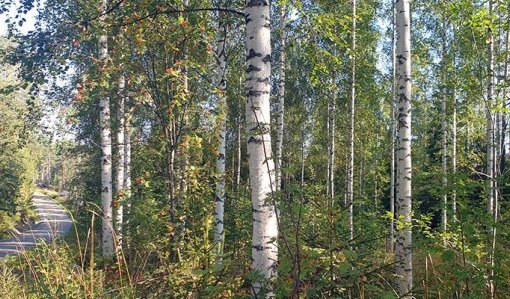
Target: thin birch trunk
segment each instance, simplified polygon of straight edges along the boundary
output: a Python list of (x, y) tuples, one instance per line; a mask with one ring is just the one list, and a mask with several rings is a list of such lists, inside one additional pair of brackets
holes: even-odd
[(225, 94), (226, 88), (226, 79), (225, 77), (227, 64), (226, 51), (226, 27), (221, 20), (225, 17), (220, 14), (218, 28), (217, 46), (216, 53), (218, 82), (216, 93), (219, 107), (220, 129), (219, 136), (218, 155), (216, 161), (216, 168), (217, 180), (215, 190), (215, 216), (214, 237), (214, 241), (216, 245), (216, 252), (218, 255), (222, 255), (222, 250), (224, 238), (224, 215), (225, 193), (225, 171), (226, 143), (225, 141), (227, 129), (226, 124), (226, 106), (227, 106)]
[[(112, 152), (110, 110), (110, 100), (106, 95), (102, 95), (99, 103), (100, 113), (101, 147), (101, 199), (103, 215), (102, 220), (102, 252), (104, 257), (109, 258), (113, 258), (114, 254), (113, 228), (112, 209)], [(106, 30), (103, 30), (98, 39), (98, 59), (103, 65), (107, 65), (108, 55), (108, 39)], [(109, 0), (102, 0), (101, 13), (104, 13), (107, 9)], [(105, 19), (105, 14), (100, 17), (103, 22)]]
[[(503, 174), (506, 168), (506, 141), (507, 119), (507, 114), (503, 112), (502, 117), (502, 128), (501, 153), (500, 168), (499, 166), (500, 172), (498, 173)], [(508, 80), (508, 71), (509, 49), (509, 44), (510, 30), (506, 30), (505, 35), (505, 47), (503, 79), (506, 83)], [(508, 89), (505, 85), (503, 88), (503, 107), (507, 107), (508, 102), (507, 99)], [(510, 24), (510, 3), (507, 3), (507, 7), (506, 24)]]
[(332, 140), (330, 127), (330, 123), (331, 117), (330, 119), (331, 109), (330, 102), (328, 99), (327, 108), (327, 116), (326, 127), (328, 139), (327, 146), (327, 170), (326, 189), (326, 193), (329, 203), (330, 195), (330, 184), (331, 164), (331, 147), (332, 143), (331, 140)]
[(237, 147), (236, 151), (237, 155), (236, 176), (236, 191), (239, 191), (240, 184), (241, 182), (241, 165), (242, 161), (241, 138), (241, 129), (242, 123), (241, 110), (239, 106), (237, 125), (237, 131), (236, 135), (237, 139), (237, 144), (236, 142)]
[(397, 53), (398, 103), (398, 173), (397, 171), (398, 185), (396, 207), (397, 213), (396, 218), (403, 223), (397, 226), (397, 231), (395, 249), (395, 257), (396, 273), (398, 278), (397, 283), (397, 287), (398, 295), (403, 298), (412, 298), (413, 279), (412, 252), (411, 207), (412, 203), (411, 196), (412, 161), (411, 156), (411, 67), (410, 13), (409, 0), (396, 0), (397, 17), (396, 15), (397, 42), (396, 55)]
[[(165, 131), (165, 138), (169, 141), (166, 147), (166, 163), (167, 161), (166, 170), (167, 180), (166, 184), (168, 201), (170, 206), (169, 210), (170, 224), (175, 225), (176, 202), (175, 193), (175, 183), (174, 185), (175, 173), (174, 167), (175, 161), (175, 148), (174, 150), (175, 141), (173, 137), (173, 125), (171, 120), (170, 123), (166, 124)], [(175, 231), (171, 233), (175, 235)], [(173, 239), (176, 236), (172, 236)]]
[(131, 186), (132, 186), (131, 179), (131, 122), (131, 112), (127, 112), (125, 119), (124, 128), (125, 134), (125, 156), (124, 163), (125, 161), (124, 172), (124, 183), (125, 193), (124, 191), (125, 196), (124, 197), (126, 205), (126, 215), (125, 219), (126, 235), (128, 239), (126, 243), (129, 249), (129, 239), (130, 235), (129, 226), (129, 218), (131, 210), (131, 197), (132, 193)]
[(118, 124), (117, 133), (118, 154), (117, 159), (116, 182), (116, 189), (117, 193), (116, 196), (115, 223), (117, 238), (116, 256), (119, 257), (122, 249), (123, 233), (122, 229), (123, 223), (123, 205), (125, 193), (125, 167), (126, 163), (125, 156), (125, 98), (125, 79), (124, 75), (121, 75), (118, 82), (118, 94), (119, 98), (117, 114), (117, 120)]
[[(496, 151), (495, 144), (494, 115), (491, 110), (494, 104), (494, 94), (494, 85), (495, 81), (494, 70), (494, 35), (492, 30), (492, 26), (488, 26), (488, 74), (487, 99), (487, 133), (488, 145), (487, 149), (488, 189), (488, 212), (492, 217), (495, 222), (497, 219), (497, 212), (496, 179), (496, 161), (495, 157)], [(490, 261), (490, 277), (495, 275), (494, 269), (495, 261), (496, 229), (495, 225), (492, 225), (491, 230), (491, 252), (489, 257)], [(489, 281), (489, 290), (490, 298), (495, 298), (495, 284), (491, 277)], [(489, 16), (493, 17), (493, 1), (489, 0)]]
[(351, 61), (351, 83), (350, 106), (349, 140), (349, 148), (347, 186), (347, 199), (349, 212), (348, 213), (349, 237), (349, 242), (354, 239), (353, 217), (354, 195), (353, 185), (354, 175), (354, 131), (355, 117), (356, 79), (356, 29), (356, 0), (352, 0), (352, 13), (353, 17), (352, 22), (352, 38)]
[[(487, 182), (488, 196), (488, 205), (487, 207), (488, 213), (492, 215), (494, 210), (494, 125), (492, 111), (491, 111), (494, 99), (494, 37), (491, 29), (489, 26), (488, 33), (488, 74), (487, 97), (487, 107), (486, 111), (487, 125), (487, 174), (488, 178)], [(489, 7), (490, 15), (492, 15), (492, 1), (489, 1)]]
[(335, 188), (334, 173), (335, 169), (334, 164), (335, 166), (335, 150), (336, 142), (335, 138), (336, 134), (335, 130), (336, 124), (336, 101), (334, 97), (331, 100), (331, 107), (330, 105), (331, 110), (329, 113), (329, 118), (330, 140), (331, 144), (330, 147), (329, 158), (330, 162), (329, 173), (328, 178), (329, 176), (329, 194), (331, 202), (331, 207), (334, 207)]
[(394, 230), (395, 200), (395, 168), (396, 164), (395, 157), (395, 136), (396, 130), (395, 109), (396, 95), (397, 97), (396, 86), (396, 18), (396, 9), (395, 4), (392, 0), (392, 16), (393, 14), (392, 23), (393, 21), (392, 28), (392, 91), (390, 99), (391, 113), (391, 162), (390, 169), (391, 173), (390, 178), (391, 179), (390, 186), (390, 212), (391, 216), (390, 221), (389, 235), (389, 239), (390, 245), (389, 246), (390, 252), (394, 252), (395, 236)]
[(447, 216), (448, 218), (447, 209), (447, 194), (446, 190), (447, 186), (447, 134), (446, 111), (447, 92), (446, 87), (447, 73), (446, 75), (447, 67), (447, 62), (446, 55), (447, 55), (446, 24), (444, 17), (443, 16), (442, 27), (442, 73), (441, 84), (442, 88), (441, 93), (441, 129), (442, 133), (441, 150), (442, 179), (442, 227), (443, 231), (447, 231)]
[(282, 182), (282, 154), (284, 134), (284, 117), (285, 95), (285, 78), (286, 72), (285, 68), (286, 62), (286, 53), (285, 55), (286, 40), (285, 36), (286, 32), (285, 25), (286, 27), (286, 8), (284, 3), (280, 2), (279, 8), (280, 28), (280, 48), (279, 55), (280, 53), (279, 62), (279, 88), (278, 101), (277, 124), (278, 128), (276, 144), (276, 159), (275, 163), (276, 171), (275, 178), (276, 190), (280, 190)]
[[(454, 175), (452, 185), (453, 183), (452, 198), (452, 207), (453, 221), (456, 222), (457, 220), (457, 193), (456, 189), (457, 159), (457, 111), (456, 88), (456, 83), (454, 83), (453, 88), (453, 93), (452, 97), (453, 102), (452, 121), (452, 174)], [(453, 70), (455, 70), (455, 57), (454, 60), (454, 65)]]
[[(265, 0), (247, 0), (245, 9), (247, 54), (246, 89), (247, 96), (246, 111), (246, 123), (248, 158), (250, 177), (253, 217), (252, 264), (252, 268), (271, 282), (276, 278), (277, 272), (278, 249), (277, 245), (278, 229), (277, 210), (270, 196), (275, 189), (274, 174), (274, 162), (271, 156), (270, 113), (270, 77), (271, 71), (270, 10), (269, 2)], [(263, 288), (267, 292), (265, 297), (274, 297), (271, 285), (265, 286), (256, 281), (253, 285), (253, 294), (256, 298)]]
[[(177, 204), (180, 204), (188, 189), (188, 181), (187, 170), (189, 162), (189, 154), (188, 143), (186, 140), (179, 148), (179, 186), (179, 199)], [(189, 90), (188, 58), (186, 43), (183, 43), (182, 50), (184, 54), (183, 58), (185, 62), (182, 67), (183, 83), (183, 91), (187, 101), (187, 105), (190, 105)], [(183, 0), (183, 8), (185, 9), (189, 6), (188, 0)], [(185, 226), (185, 221), (179, 225), (181, 226), (180, 230), (183, 231)], [(187, 124), (188, 118), (186, 113), (183, 120)], [(184, 15), (184, 20), (187, 21), (187, 14)], [(186, 132), (183, 136), (187, 137)]]

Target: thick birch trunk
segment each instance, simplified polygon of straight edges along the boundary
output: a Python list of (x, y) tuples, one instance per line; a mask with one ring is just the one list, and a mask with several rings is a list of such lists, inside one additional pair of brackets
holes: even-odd
[(349, 210), (348, 218), (349, 232), (349, 240), (353, 240), (354, 236), (353, 219), (354, 193), (353, 187), (354, 171), (354, 135), (355, 113), (356, 82), (355, 78), (356, 74), (356, 8), (356, 0), (352, 0), (353, 17), (352, 28), (352, 38), (351, 61), (351, 83), (350, 106), (349, 140), (348, 176), (347, 179), (347, 198)]
[(397, 227), (397, 231), (395, 249), (395, 255), (396, 273), (398, 278), (397, 285), (397, 290), (400, 297), (407, 298), (412, 298), (413, 279), (412, 256), (411, 206), (412, 202), (411, 182), (412, 172), (411, 147), (411, 66), (410, 13), (409, 0), (397, 0), (396, 3), (397, 14), (396, 18), (397, 38), (397, 47), (396, 51), (397, 57), (398, 99), (398, 170), (397, 174), (398, 180), (398, 186), (396, 206), (397, 210), (396, 218), (403, 223)]
[(285, 17), (286, 11), (285, 4), (280, 3), (279, 11), (280, 25), (280, 43), (279, 80), (278, 108), (277, 117), (277, 124), (278, 128), (276, 144), (276, 159), (275, 163), (276, 171), (275, 177), (276, 183), (276, 190), (281, 190), (282, 170), (282, 153), (284, 133), (284, 111), (285, 89), (285, 65), (286, 61), (285, 50), (286, 43), (285, 36), (286, 31), (285, 28)]
[(125, 167), (126, 163), (125, 156), (125, 99), (124, 95), (125, 87), (125, 76), (121, 74), (118, 84), (119, 91), (118, 92), (119, 99), (117, 115), (118, 126), (117, 133), (118, 155), (117, 160), (116, 183), (116, 190), (117, 192), (115, 216), (115, 226), (117, 237), (117, 257), (120, 253), (122, 248), (123, 231), (122, 233), (123, 219), (123, 205), (125, 193)]
[[(100, 113), (101, 147), (101, 199), (103, 215), (102, 220), (102, 250), (103, 256), (111, 259), (114, 255), (113, 226), (112, 213), (112, 151), (110, 115), (110, 100), (106, 95), (102, 95), (99, 103)], [(98, 39), (98, 58), (104, 66), (107, 64), (108, 54), (108, 38), (104, 30)], [(102, 0), (101, 12), (107, 11), (108, 0)], [(104, 21), (104, 15), (100, 18)]]
[[(217, 62), (217, 68), (218, 82), (216, 94), (218, 98), (220, 125), (218, 152), (216, 163), (217, 180), (215, 190), (215, 216), (214, 237), (214, 241), (217, 246), (217, 254), (221, 254), (224, 237), (224, 214), (225, 192), (225, 159), (226, 155), (225, 140), (227, 130), (226, 123), (226, 100), (225, 96), (226, 84), (225, 77), (227, 61), (226, 60), (226, 27), (219, 22), (216, 54)], [(220, 20), (223, 18), (220, 14)]]
[[(270, 196), (274, 190), (274, 162), (271, 156), (270, 113), (270, 75), (271, 71), (270, 12), (269, 2), (265, 0), (246, 0), (246, 14), (247, 54), (246, 59), (247, 63), (246, 86), (247, 97), (246, 110), (246, 125), (248, 158), (250, 177), (253, 217), (252, 268), (270, 281), (274, 280), (277, 274), (277, 268), (278, 250), (277, 246), (278, 230), (277, 211)], [(263, 286), (256, 282), (253, 286), (253, 292), (256, 297)], [(269, 285), (268, 297), (274, 296)]]

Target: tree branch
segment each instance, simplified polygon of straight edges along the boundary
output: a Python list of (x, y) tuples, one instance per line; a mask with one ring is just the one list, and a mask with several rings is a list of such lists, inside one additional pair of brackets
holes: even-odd
[(230, 13), (240, 16), (245, 17), (245, 13), (234, 9), (214, 7), (212, 8), (192, 8), (180, 10), (178, 9), (172, 9), (162, 10), (158, 9), (153, 12), (129, 22), (126, 22), (118, 24), (111, 25), (111, 27), (121, 27), (137, 23), (143, 20), (165, 14), (167, 15), (171, 14), (184, 13), (200, 12), (209, 11), (218, 11)]

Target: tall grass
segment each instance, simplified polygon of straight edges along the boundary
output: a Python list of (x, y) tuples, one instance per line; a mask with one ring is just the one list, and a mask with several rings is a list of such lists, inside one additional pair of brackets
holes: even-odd
[(11, 299), (26, 298), (135, 298), (134, 289), (127, 264), (122, 252), (117, 257), (114, 261), (108, 261), (96, 256), (94, 248), (98, 245), (94, 230), (94, 224), (97, 218), (97, 213), (92, 214), (92, 225), (86, 235), (85, 239), (81, 239), (76, 225), (74, 225), (74, 236), (68, 237), (67, 241), (55, 239), (48, 243), (44, 242), (39, 243), (35, 249), (31, 250), (21, 251), (18, 256), (9, 256), (0, 262), (0, 290), (1, 298)]

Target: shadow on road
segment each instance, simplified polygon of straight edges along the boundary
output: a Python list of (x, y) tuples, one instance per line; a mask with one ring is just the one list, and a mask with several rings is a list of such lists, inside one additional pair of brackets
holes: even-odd
[(66, 211), (59, 205), (49, 198), (36, 192), (33, 197), (33, 204), (40, 217), (40, 221), (28, 229), (19, 234), (14, 236), (10, 239), (0, 240), (0, 259), (8, 255), (18, 254), (26, 250), (33, 249), (38, 243), (43, 241), (47, 243), (51, 242), (56, 238), (63, 236), (69, 232), (72, 226), (72, 222)]

